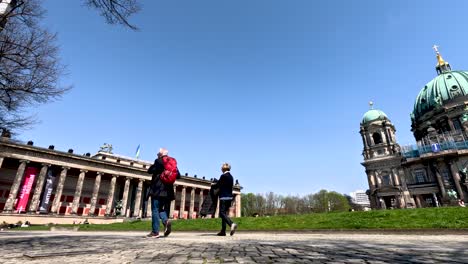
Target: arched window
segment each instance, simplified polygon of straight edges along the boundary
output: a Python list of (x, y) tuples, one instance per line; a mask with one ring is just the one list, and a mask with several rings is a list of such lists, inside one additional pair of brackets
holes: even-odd
[(374, 144), (380, 144), (382, 143), (382, 139), (380, 133), (376, 132), (372, 134), (373, 140), (374, 140)]
[(391, 182), (390, 175), (383, 175), (382, 178), (382, 185), (385, 186), (390, 186), (391, 184)]

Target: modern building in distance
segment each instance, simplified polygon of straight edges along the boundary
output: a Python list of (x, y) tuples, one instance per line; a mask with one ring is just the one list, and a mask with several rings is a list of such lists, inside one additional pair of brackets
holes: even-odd
[[(35, 147), (31, 141), (26, 144), (12, 140), (6, 132), (0, 139), (0, 222), (15, 223), (20, 220), (36, 224), (81, 222), (87, 219), (91, 223), (105, 223), (121, 221), (125, 218), (151, 218), (150, 204), (146, 199), (146, 194), (152, 177), (146, 172), (153, 163), (124, 156), (113, 154), (111, 145), (105, 145), (94, 155), (87, 153), (83, 155), (74, 154), (72, 148), (66, 152), (55, 150), (53, 144), (47, 148)], [(198, 218), (201, 205), (209, 193), (211, 185), (211, 180), (204, 177), (190, 176), (186, 174), (175, 182), (174, 187), (177, 199), (171, 203), (170, 218)], [(233, 192), (235, 196), (230, 211), (231, 216), (240, 217), (241, 209), (241, 187), (237, 181)]]
[(350, 193), (351, 199), (353, 203), (362, 206), (364, 209), (369, 208), (370, 208), (370, 203), (368, 195), (367, 196), (366, 191), (362, 190), (357, 190), (355, 191)]
[(396, 129), (386, 114), (380, 110), (371, 108), (363, 117), (360, 126), (360, 132), (364, 148), (362, 153), (364, 160), (362, 164), (366, 170), (369, 187), (368, 191), (371, 207), (379, 209), (392, 208), (431, 207), (450, 205), (467, 202), (468, 170), (468, 71), (453, 71), (450, 65), (443, 59), (436, 46), (435, 47), (437, 61), (436, 68), (437, 76), (423, 87), (417, 96), (411, 116), (412, 123), (411, 128), (417, 144), (406, 146), (400, 146), (397, 142), (395, 133)]

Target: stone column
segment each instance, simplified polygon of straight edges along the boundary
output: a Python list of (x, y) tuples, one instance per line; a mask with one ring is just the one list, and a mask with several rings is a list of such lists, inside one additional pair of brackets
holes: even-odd
[(39, 205), (39, 203), (40, 197), (45, 180), (50, 164), (43, 164), (38, 178), (36, 184), (36, 185), (32, 199), (32, 201), (30, 205), (29, 209), (29, 213), (36, 212)]
[(218, 196), (217, 201), (217, 205), (215, 213), (215, 218), (219, 218), (219, 213), (220, 201)]
[(185, 205), (186, 191), (186, 187), (184, 186), (183, 185), (182, 189), (180, 205), (179, 218), (183, 218), (183, 216), (185, 209)]
[(240, 194), (236, 194), (235, 201), (236, 208), (234, 209), (236, 210), (235, 215), (237, 217), (241, 217), (241, 194), (239, 193)]
[(448, 199), (445, 188), (443, 179), (439, 172), (438, 168), (436, 166), (435, 171), (435, 173), (438, 184), (441, 192), (442, 198), (443, 200), (447, 200)]
[(146, 214), (147, 218), (151, 218), (152, 217), (151, 202), (151, 196), (149, 196), (147, 202), (147, 207), (146, 212), (147, 212)]
[(59, 180), (55, 194), (54, 201), (53, 199), (53, 204), (51, 209), (51, 213), (55, 213), (54, 214), (58, 213), (61, 202), (62, 201), (60, 201), (63, 190), (63, 189), (67, 174), (67, 171), (71, 168), (67, 167), (63, 167), (61, 172)]
[(376, 172), (377, 171), (373, 171), (373, 174), (372, 174), (376, 184), (376, 188), (381, 188), (382, 186), (382, 181), (380, 176), (382, 175), (380, 175), (378, 176)]
[(193, 218), (194, 207), (195, 203), (195, 188), (192, 187), (190, 195), (190, 201), (189, 214), (188, 218)]
[(459, 196), (462, 201), (465, 201), (465, 195), (460, 183), (460, 178), (458, 170), (455, 164), (455, 162), (450, 162), (449, 165), (453, 179), (454, 179), (455, 186), (459, 195)]
[(198, 215), (200, 215), (200, 211), (201, 211), (204, 200), (204, 189), (200, 189), (199, 199), (199, 203), (198, 207), (199, 211), (198, 210)]
[(382, 129), (380, 132), (382, 143), (387, 144), (385, 133)]
[(398, 172), (397, 173), (397, 169), (393, 168), (391, 169), (392, 173), (394, 186), (399, 186), (401, 185)]
[(373, 209), (378, 209), (378, 202), (377, 198), (375, 194), (371, 194), (370, 196), (369, 194), (370, 206)]
[(176, 198), (172, 201), (171, 202), (170, 206), (170, 210), (168, 218), (173, 218), (173, 214), (175, 209), (175, 204), (177, 197), (177, 191), (176, 189), (177, 185), (175, 185), (173, 186), (174, 192), (174, 198)]
[(99, 192), (101, 182), (101, 178), (103, 174), (102, 172), (97, 172), (97, 174), (94, 185), (91, 201), (89, 215), (95, 215), (95, 210)]
[(78, 208), (79, 207), (82, 190), (84, 180), (86, 172), (88, 171), (84, 170), (80, 170), (80, 173), (78, 179), (76, 188), (72, 205), (72, 214), (77, 214)]
[(0, 167), (1, 169), (4, 159), (4, 157), (0, 157)]
[(422, 208), (420, 197), (420, 195), (415, 195), (415, 200), (417, 208)]
[(105, 215), (108, 216), (112, 215), (111, 214), (114, 200), (114, 194), (115, 190), (116, 180), (118, 176), (117, 175), (113, 175), (111, 180), (110, 185), (109, 191), (107, 199), (106, 211)]
[(14, 202), (15, 202), (19, 188), (23, 178), (26, 166), (29, 161), (25, 160), (20, 160), (20, 164), (18, 169), (14, 180), (12, 186), (11, 186), (9, 195), (4, 207), (4, 212), (8, 213), (13, 211)]
[(453, 122), (451, 118), (448, 118), (447, 120), (450, 127), (450, 129), (451, 131), (455, 131), (455, 128)]
[(124, 216), (125, 218), (127, 211), (127, 207), (129, 191), (130, 181), (131, 179), (128, 177), (126, 177), (123, 194), (122, 203), (122, 216)]
[(134, 217), (141, 217), (140, 215), (140, 211), (141, 203), (142, 197), (141, 199), (142, 193), (143, 184), (144, 180), (143, 179), (139, 179), (139, 183), (138, 184), (136, 196), (135, 200)]

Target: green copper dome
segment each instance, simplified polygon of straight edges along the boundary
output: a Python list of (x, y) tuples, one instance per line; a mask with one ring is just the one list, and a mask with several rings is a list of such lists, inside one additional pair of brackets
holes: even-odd
[(443, 71), (422, 89), (416, 99), (413, 112), (411, 115), (413, 121), (416, 121), (425, 114), (440, 107), (445, 103), (458, 97), (464, 96), (468, 94), (468, 72), (462, 71)]
[(367, 111), (364, 115), (361, 123), (364, 124), (377, 120), (388, 120), (388, 118), (387, 116), (383, 111), (375, 109), (370, 109), (372, 110)]

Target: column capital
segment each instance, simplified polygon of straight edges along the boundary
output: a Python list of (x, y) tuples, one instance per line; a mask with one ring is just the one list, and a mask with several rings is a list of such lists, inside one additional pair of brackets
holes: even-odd
[(18, 161), (20, 161), (20, 163), (27, 163), (31, 162), (28, 160), (22, 159)]
[(97, 175), (101, 175), (101, 176), (105, 174), (104, 172), (99, 172), (98, 170)]
[(49, 167), (52, 165), (48, 163), (41, 163), (41, 164), (44, 168), (45, 166)]
[(134, 178), (127, 176), (125, 178), (126, 180), (130, 180)]
[(114, 177), (117, 178), (121, 175), (112, 174), (113, 179)]
[(80, 169), (80, 173), (87, 173), (89, 171), (87, 170)]
[(139, 182), (144, 182), (145, 180), (146, 179), (140, 178), (139, 177)]
[(186, 190), (187, 186), (182, 185), (182, 189), (185, 190)]
[(69, 170), (71, 167), (66, 166), (62, 166), (62, 170)]

